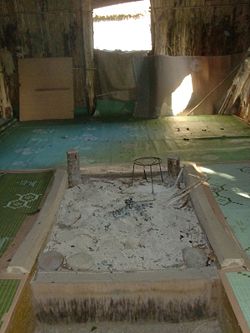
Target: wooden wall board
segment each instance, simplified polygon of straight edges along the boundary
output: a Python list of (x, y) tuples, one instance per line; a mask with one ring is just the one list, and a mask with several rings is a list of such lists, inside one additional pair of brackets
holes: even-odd
[(20, 95), (20, 121), (56, 119), (72, 119), (74, 116), (74, 100), (73, 83), (72, 58), (67, 58), (28, 58), (19, 60), (19, 73)]

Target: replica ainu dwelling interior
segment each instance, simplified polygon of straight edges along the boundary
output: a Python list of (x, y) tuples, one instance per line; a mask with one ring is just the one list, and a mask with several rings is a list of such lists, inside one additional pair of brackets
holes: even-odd
[(0, 333), (250, 333), (250, 0), (0, 0)]

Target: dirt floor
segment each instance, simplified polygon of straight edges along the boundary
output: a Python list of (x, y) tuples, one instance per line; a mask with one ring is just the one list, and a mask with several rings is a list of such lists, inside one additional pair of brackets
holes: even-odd
[(44, 251), (45, 257), (40, 260), (40, 267), (44, 270), (53, 270), (45, 263), (62, 258), (63, 262), (59, 270), (89, 271), (100, 272), (151, 270), (160, 270), (170, 267), (181, 267), (185, 268), (192, 258), (197, 257), (193, 267), (205, 266), (210, 250), (205, 236), (190, 204), (183, 184), (179, 190), (170, 179), (165, 178), (164, 183), (154, 175), (154, 193), (152, 193), (151, 182), (144, 180), (140, 177), (131, 185), (131, 178), (85, 178), (83, 184), (67, 190), (59, 210), (56, 224), (53, 229), (48, 243)]

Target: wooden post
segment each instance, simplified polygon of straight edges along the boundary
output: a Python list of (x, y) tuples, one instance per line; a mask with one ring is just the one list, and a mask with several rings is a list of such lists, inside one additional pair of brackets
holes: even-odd
[(173, 176), (171, 177), (175, 178), (179, 175), (180, 169), (180, 160), (178, 156), (169, 156), (167, 162), (168, 160), (168, 172), (169, 176)]
[(67, 152), (67, 163), (68, 181), (69, 187), (72, 187), (78, 185), (82, 183), (81, 179), (80, 168), (80, 164), (79, 153), (75, 150), (71, 150)]
[(94, 54), (93, 28), (93, 21), (92, 4), (91, 0), (83, 0), (82, 3), (82, 11), (83, 33), (84, 56), (85, 64), (85, 80), (87, 99), (87, 104), (88, 110), (91, 115), (95, 112), (95, 88), (94, 81), (95, 77)]

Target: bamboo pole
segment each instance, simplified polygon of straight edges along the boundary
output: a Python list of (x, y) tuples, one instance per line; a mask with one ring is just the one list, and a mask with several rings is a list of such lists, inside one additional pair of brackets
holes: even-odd
[(82, 3), (82, 11), (83, 33), (84, 56), (85, 64), (85, 84), (87, 100), (87, 105), (89, 114), (92, 115), (95, 111), (95, 82), (94, 53), (93, 30), (93, 20), (92, 7), (91, 0), (83, 0)]

